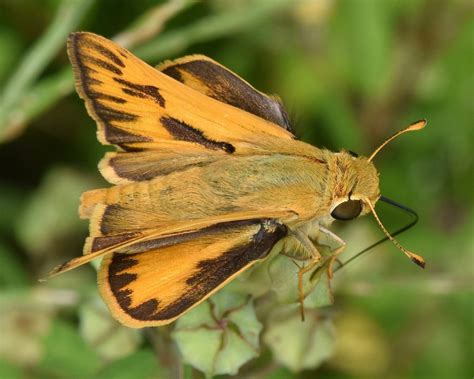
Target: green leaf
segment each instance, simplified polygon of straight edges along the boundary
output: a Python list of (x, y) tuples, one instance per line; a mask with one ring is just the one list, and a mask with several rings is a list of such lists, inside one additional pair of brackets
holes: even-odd
[(158, 379), (166, 377), (166, 371), (161, 368), (157, 363), (157, 359), (150, 350), (140, 350), (128, 356), (111, 363), (101, 370), (93, 379), (127, 379), (131, 378), (136, 379)]
[(3, 233), (13, 233), (16, 219), (23, 210), (24, 209), (25, 197), (28, 193), (23, 186), (2, 182), (0, 188), (0, 231)]
[[(298, 283), (298, 271), (301, 269), (288, 257), (283, 255), (279, 255), (269, 263), (269, 274), (272, 281), (272, 285), (271, 290), (275, 292), (277, 301), (281, 303), (293, 303), (297, 302), (299, 298)], [(304, 285), (305, 293), (309, 288), (309, 283), (308, 281), (309, 275), (304, 275)]]
[(369, 314), (362, 312), (357, 308), (352, 308), (345, 306), (335, 320), (335, 324), (337, 331), (337, 348), (333, 356), (330, 361), (330, 365), (347, 376), (359, 378), (377, 378), (384, 377), (393, 363), (390, 348), (390, 339), (385, 335), (375, 319), (372, 319)]
[[(282, 303), (291, 304), (299, 302), (298, 275), (300, 268), (295, 263), (303, 267), (306, 262), (293, 262), (288, 256), (280, 255), (271, 261), (269, 265), (269, 272), (272, 282), (271, 290), (275, 292), (278, 302)], [(303, 288), (305, 296), (305, 307), (309, 307), (314, 308), (329, 305), (333, 303), (333, 298), (327, 273), (327, 268), (331, 254), (329, 249), (325, 247), (318, 248), (322, 254), (321, 264), (315, 268), (312, 272), (305, 273), (303, 277)]]
[(52, 326), (51, 330), (44, 340), (44, 348), (45, 350), (43, 358), (37, 367), (51, 377), (85, 379), (92, 377), (97, 371), (100, 366), (100, 361), (98, 356), (92, 349), (87, 346), (77, 331), (70, 325), (64, 322), (57, 321)]
[[(357, 151), (361, 151), (364, 144), (362, 133), (357, 123), (357, 116), (340, 92), (332, 90), (328, 92), (326, 97), (321, 100), (320, 106), (321, 112), (324, 122), (321, 128), (320, 132), (331, 140), (337, 150), (342, 148), (351, 149)], [(315, 142), (319, 142), (316, 138), (312, 138)]]
[(239, 368), (245, 363), (258, 355), (257, 349), (246, 341), (238, 332), (223, 333), (221, 338), (222, 343), (214, 361), (214, 368), (213, 373), (218, 374), (226, 374), (233, 375), (237, 374)]
[(242, 295), (223, 289), (216, 294), (210, 299), (183, 316), (177, 321), (175, 329), (172, 335), (178, 346), (183, 356), (183, 360), (207, 375), (229, 374), (234, 375), (243, 364), (258, 355), (259, 343), (259, 336), (262, 326), (256, 318), (253, 304), (249, 301), (250, 297)]
[(269, 346), (276, 360), (294, 372), (296, 372), (306, 369), (314, 369), (320, 365), (331, 356), (334, 349), (334, 333), (332, 321), (326, 318), (320, 313), (314, 310), (307, 310), (305, 313), (305, 321), (302, 322), (301, 317), (297, 309), (292, 309), (288, 307), (284, 307), (275, 311), (270, 320), (263, 338), (264, 342)]
[(248, 302), (244, 306), (229, 313), (228, 319), (234, 324), (240, 327), (239, 331), (241, 338), (247, 342), (251, 346), (258, 349), (259, 343), (259, 336), (262, 329), (262, 325), (258, 320), (254, 311), (252, 302)]
[(333, 37), (330, 45), (331, 59), (338, 67), (338, 71), (346, 74), (350, 85), (364, 95), (370, 97), (374, 97), (390, 84), (392, 56), (392, 34), (394, 30), (391, 26), (390, 11), (390, 6), (389, 2), (373, 0), (366, 0), (362, 1), (346, 1), (340, 3), (334, 18), (332, 27)]
[(226, 291), (250, 295), (254, 298), (261, 296), (268, 292), (272, 286), (272, 282), (268, 270), (268, 266), (277, 254), (272, 253), (271, 255), (248, 270), (240, 274), (232, 281), (226, 285)]
[(176, 326), (182, 329), (186, 329), (190, 330), (192, 329), (196, 329), (203, 325), (212, 325), (215, 321), (212, 314), (210, 307), (211, 306), (209, 302), (203, 302), (202, 304), (196, 307), (186, 314), (178, 319)]
[(331, 279), (329, 277), (329, 267), (330, 259), (326, 258), (325, 262), (309, 275), (309, 280), (311, 284), (311, 291), (307, 295), (304, 302), (305, 308), (316, 308), (328, 306), (334, 304), (334, 298), (331, 287), (330, 283)]
[(25, 287), (28, 283), (28, 279), (26, 271), (19, 259), (12, 250), (10, 250), (7, 246), (0, 243), (0, 286), (5, 287)]
[(296, 377), (286, 368), (282, 367), (277, 370), (265, 376), (265, 379), (285, 379), (292, 378)]
[(16, 366), (10, 362), (6, 361), (7, 360), (0, 359), (0, 378), (11, 379), (20, 379), (25, 378), (25, 376), (20, 368)]
[(222, 331), (218, 330), (207, 329), (203, 326), (201, 329), (181, 330), (179, 329), (173, 333), (173, 337), (177, 344), (185, 362), (203, 372), (211, 375), (215, 372), (214, 367), (215, 360), (220, 348), (222, 336)]
[(142, 341), (142, 335), (140, 331), (123, 326), (111, 317), (104, 303), (98, 297), (82, 305), (79, 310), (80, 324), (80, 333), (86, 343), (93, 349), (103, 358), (107, 360), (112, 360), (130, 355), (135, 352)]
[(93, 185), (91, 181), (86, 179), (76, 171), (63, 167), (58, 167), (50, 170), (44, 179), (40, 187), (27, 202), (26, 209), (17, 219), (17, 235), (21, 243), (30, 253), (43, 254), (56, 248), (57, 239), (70, 233), (75, 232), (84, 226), (77, 216), (77, 210), (81, 193)]
[(1, 291), (0, 308), (0, 357), (23, 366), (34, 366), (42, 359), (44, 348), (42, 342), (45, 335), (49, 332), (50, 326), (50, 312), (40, 305), (32, 303), (27, 290), (17, 291)]
[(9, 28), (5, 25), (1, 25), (0, 28), (0, 87), (3, 87), (5, 81), (8, 80), (8, 74), (11, 72), (15, 65), (21, 52), (22, 46), (22, 42), (15, 30)]

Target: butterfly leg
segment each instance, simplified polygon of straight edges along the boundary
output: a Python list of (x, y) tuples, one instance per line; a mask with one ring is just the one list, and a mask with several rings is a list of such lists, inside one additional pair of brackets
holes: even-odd
[(327, 229), (324, 227), (320, 226), (320, 232), (324, 234), (334, 241), (336, 241), (339, 245), (340, 246), (333, 250), (329, 265), (328, 266), (328, 273), (329, 279), (332, 279), (333, 275), (333, 263), (337, 260), (337, 256), (346, 248), (346, 243), (341, 238), (331, 231)]
[(305, 273), (309, 272), (319, 263), (321, 259), (321, 255), (320, 253), (306, 234), (298, 230), (292, 231), (292, 235), (300, 244), (303, 249), (309, 256), (310, 261), (309, 264), (303, 267), (299, 268), (298, 275), (298, 285), (300, 308), (302, 320), (304, 322), (304, 299), (305, 297), (303, 283), (303, 277)]

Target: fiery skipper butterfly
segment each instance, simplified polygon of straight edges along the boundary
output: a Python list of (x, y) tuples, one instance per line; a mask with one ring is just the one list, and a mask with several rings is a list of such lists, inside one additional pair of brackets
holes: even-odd
[(388, 237), (415, 263), (424, 267), (424, 259), (400, 246), (386, 231), (375, 212), (375, 204), (380, 198), (378, 173), (371, 161), (383, 146), (402, 133), (423, 128), (426, 121), (416, 122), (388, 139), (368, 158), (354, 156), (345, 150), (337, 153), (317, 148), (295, 139), (285, 109), (278, 98), (267, 96), (218, 63), (202, 55), (187, 56), (153, 68), (109, 40), (91, 33), (80, 32), (69, 35), (68, 52), (73, 67), (77, 91), (85, 101), (87, 109), (98, 125), (98, 138), (101, 143), (116, 145), (119, 151), (107, 153), (99, 165), (100, 172), (114, 187), (86, 192), (81, 198), (80, 217), (90, 219), (90, 234), (84, 246), (84, 255), (57, 267), (50, 275), (62, 273), (102, 256), (98, 280), (100, 292), (115, 318), (129, 327), (157, 326), (171, 322), (210, 296), (239, 274), (267, 256), (275, 245), (288, 256), (310, 261), (299, 273), (300, 297), (303, 302), (302, 279), (304, 275), (319, 263), (318, 242), (322, 234), (338, 243), (334, 257), (344, 249), (345, 243), (327, 228), (334, 219), (349, 220), (371, 212)]

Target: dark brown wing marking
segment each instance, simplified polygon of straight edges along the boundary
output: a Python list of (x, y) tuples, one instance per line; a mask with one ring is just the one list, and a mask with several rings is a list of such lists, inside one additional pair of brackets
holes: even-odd
[(165, 100), (156, 86), (150, 85), (142, 85), (131, 82), (121, 78), (113, 78), (114, 81), (125, 86), (126, 87), (121, 89), (125, 93), (135, 97), (142, 98), (148, 97), (152, 99), (162, 107), (165, 107)]
[(109, 100), (110, 101), (119, 104), (125, 104), (127, 101), (125, 99), (110, 95), (101, 93), (92, 93), (92, 98), (97, 99)]
[(157, 67), (161, 71), (171, 77), (210, 97), (246, 111), (276, 124), (289, 131), (292, 131), (288, 115), (282, 103), (278, 98), (268, 96), (258, 91), (237, 75), (211, 59), (204, 56), (196, 55), (181, 58), (175, 61), (165, 63)]
[(90, 39), (89, 44), (94, 50), (95, 50), (101, 54), (101, 55), (110, 60), (115, 64), (125, 69), (125, 65), (123, 61), (116, 54), (106, 47), (91, 40)]
[(141, 234), (138, 232), (130, 232), (128, 233), (118, 234), (110, 236), (102, 236), (96, 237), (92, 240), (92, 244), (90, 252), (91, 253), (111, 247), (139, 236)]
[(114, 74), (122, 76), (123, 74), (122, 69), (118, 68), (113, 64), (107, 62), (99, 58), (94, 57), (90, 56), (87, 56), (82, 58), (83, 62), (92, 63), (90, 64), (95, 65), (100, 67)]
[(224, 152), (232, 153), (235, 151), (235, 147), (231, 144), (226, 142), (215, 141), (205, 137), (202, 131), (196, 129), (182, 121), (176, 119), (171, 117), (167, 117), (163, 116), (160, 120), (162, 124), (165, 128), (175, 139), (184, 141), (197, 143), (207, 148), (215, 150), (220, 149), (226, 151)]

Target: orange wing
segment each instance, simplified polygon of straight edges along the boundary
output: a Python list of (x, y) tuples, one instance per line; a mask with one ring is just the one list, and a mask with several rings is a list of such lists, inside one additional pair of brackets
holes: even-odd
[(105, 257), (102, 262), (99, 275), (99, 288), (114, 317), (127, 326), (136, 328), (163, 325), (171, 322), (207, 298), (239, 274), (267, 255), (276, 242), (286, 235), (286, 227), (271, 220), (256, 219), (236, 222), (219, 223), (195, 232), (166, 238), (162, 238), (135, 245)]
[(73, 65), (78, 92), (85, 101), (89, 112), (99, 125), (99, 140), (105, 144), (115, 144), (126, 150), (139, 150), (160, 148), (162, 143), (166, 142), (179, 149), (183, 142), (197, 144), (204, 150), (213, 150), (219, 153), (227, 154), (242, 151), (267, 149), (268, 145), (262, 140), (263, 136), (288, 139), (293, 139), (292, 134), (272, 123), (202, 94), (160, 72), (137, 58), (129, 52), (110, 41), (92, 33), (79, 32), (70, 34), (68, 42), (68, 52)]

